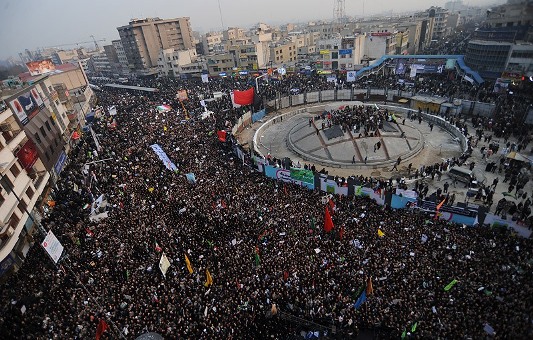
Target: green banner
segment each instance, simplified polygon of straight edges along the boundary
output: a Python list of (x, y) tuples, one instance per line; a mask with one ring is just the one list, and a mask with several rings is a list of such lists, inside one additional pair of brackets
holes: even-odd
[(312, 171), (303, 169), (295, 168), (291, 168), (290, 171), (290, 176), (292, 180), (297, 181), (298, 181), (310, 184), (314, 184), (314, 175)]

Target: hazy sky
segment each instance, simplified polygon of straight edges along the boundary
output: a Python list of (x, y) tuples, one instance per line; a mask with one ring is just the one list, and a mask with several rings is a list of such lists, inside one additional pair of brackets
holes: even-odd
[[(130, 19), (157, 16), (161, 18), (190, 17), (193, 30), (204, 31), (219, 30), (222, 26), (219, 10), (219, 2), (221, 7), (224, 26), (237, 26), (246, 27), (259, 22), (275, 24), (321, 19), (332, 20), (334, 0), (143, 0), (94, 0), (81, 2), (74, 0), (0, 0), (0, 60), (12, 56), (18, 58), (18, 53), (27, 48), (33, 50), (42, 47), (88, 41), (92, 40), (91, 35), (99, 39), (107, 39), (103, 44), (110, 44), (111, 40), (118, 39), (116, 27), (126, 25)], [(444, 6), (446, 0), (346, 0), (346, 15), (351, 16), (363, 16), (363, 6), (365, 14), (409, 12), (427, 8), (433, 5)], [(464, 0), (465, 5), (484, 5), (488, 3), (502, 2), (502, 0)], [(75, 44), (63, 48), (75, 48)]]

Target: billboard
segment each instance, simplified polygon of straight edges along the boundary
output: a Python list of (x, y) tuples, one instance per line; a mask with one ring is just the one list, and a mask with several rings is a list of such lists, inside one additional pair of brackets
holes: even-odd
[(34, 61), (26, 63), (26, 65), (29, 71), (31, 76), (36, 76), (48, 73), (53, 71), (56, 69), (51, 59), (43, 59), (45, 60)]
[(37, 90), (33, 87), (30, 89), (20, 93), (11, 98), (9, 101), (11, 108), (15, 114), (22, 125), (25, 125), (44, 107), (44, 103)]

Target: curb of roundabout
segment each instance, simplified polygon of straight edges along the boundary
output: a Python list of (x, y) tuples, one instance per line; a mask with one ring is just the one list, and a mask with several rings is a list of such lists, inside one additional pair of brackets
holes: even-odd
[[(406, 115), (408, 111), (418, 114), (416, 110), (393, 105), (384, 105), (377, 103), (364, 103), (357, 101), (334, 101), (332, 102), (323, 102), (318, 105), (314, 104), (296, 107), (289, 107), (284, 109), (289, 111), (287, 112), (275, 115), (259, 126), (255, 132), (253, 138), (253, 148), (259, 155), (264, 156), (260, 149), (261, 143), (259, 139), (265, 129), (281, 118), (288, 118), (300, 115), (311, 118), (317, 114), (323, 112), (327, 106), (344, 105), (357, 105), (374, 106), (379, 105), (379, 108), (386, 108), (396, 114)], [(354, 164), (350, 161), (346, 161), (332, 160), (311, 155), (294, 143), (292, 135), (296, 128), (301, 128), (304, 123), (299, 123), (291, 128), (287, 134), (286, 143), (287, 149), (304, 160), (309, 161), (324, 166), (335, 168), (366, 169), (375, 169), (385, 166), (390, 166), (396, 162), (395, 158), (383, 160), (368, 160), (366, 164), (358, 161)], [(452, 126), (443, 119), (439, 117), (423, 113), (421, 114), (425, 122), (432, 122), (442, 128), (448, 133), (460, 141), (462, 151), (466, 148), (466, 141), (458, 129)], [(407, 152), (399, 154), (404, 162), (415, 157), (425, 148), (425, 140), (421, 131), (415, 127), (417, 134), (418, 142), (413, 148)], [(359, 140), (361, 138), (355, 138), (351, 141)]]

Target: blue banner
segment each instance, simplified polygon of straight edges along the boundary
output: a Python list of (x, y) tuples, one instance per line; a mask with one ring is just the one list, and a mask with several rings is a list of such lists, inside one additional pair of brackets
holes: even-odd
[(339, 55), (348, 55), (352, 54), (352, 49), (342, 49), (338, 51)]
[(170, 160), (166, 154), (158, 144), (154, 144), (150, 146), (164, 164), (166, 168), (172, 171), (177, 171), (177, 168), (175, 164)]
[(254, 122), (261, 120), (266, 114), (266, 110), (264, 109), (261, 110), (252, 114), (252, 123), (256, 123)]

